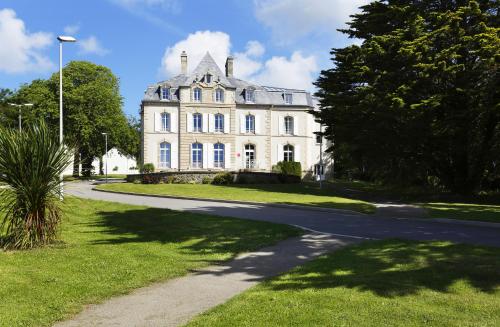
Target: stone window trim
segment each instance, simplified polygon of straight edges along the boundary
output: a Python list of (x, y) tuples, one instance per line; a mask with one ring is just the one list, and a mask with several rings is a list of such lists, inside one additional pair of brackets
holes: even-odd
[(283, 147), (283, 161), (288, 161), (293, 162), (295, 158), (295, 147), (291, 144), (285, 144)]
[(245, 133), (248, 134), (254, 134), (256, 133), (255, 126), (255, 115), (249, 113), (245, 115)]
[(216, 133), (224, 133), (225, 128), (224, 123), (225, 118), (224, 114), (220, 113), (216, 113), (214, 116), (214, 126), (213, 126), (215, 134)]
[(171, 164), (172, 148), (170, 143), (165, 141), (159, 144), (159, 168), (165, 168), (169, 169), (171, 168)]
[(289, 92), (285, 92), (284, 94), (283, 92), (283, 97), (284, 103), (289, 105), (293, 104), (293, 94)]
[(202, 102), (202, 89), (199, 87), (194, 87), (192, 93), (193, 98), (193, 102)]
[(201, 113), (197, 112), (196, 112), (192, 114), (192, 132), (195, 133), (202, 133), (203, 131), (203, 116)]
[(284, 124), (284, 133), (287, 135), (294, 135), (294, 118), (295, 117), (287, 115), (289, 116), (285, 116), (283, 120)]
[(164, 112), (160, 114), (161, 116), (161, 131), (164, 132), (170, 132), (171, 130), (171, 114), (167, 112)]

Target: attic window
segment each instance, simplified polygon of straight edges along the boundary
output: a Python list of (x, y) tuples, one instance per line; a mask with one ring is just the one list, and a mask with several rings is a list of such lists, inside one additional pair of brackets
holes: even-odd
[(292, 104), (293, 100), (293, 98), (292, 93), (284, 93), (284, 98), (285, 104)]
[(255, 94), (253, 89), (245, 89), (245, 102), (255, 102)]
[(205, 83), (210, 84), (212, 81), (212, 75), (207, 73), (205, 77)]
[(167, 87), (161, 87), (161, 100), (169, 100), (170, 98), (170, 89)]

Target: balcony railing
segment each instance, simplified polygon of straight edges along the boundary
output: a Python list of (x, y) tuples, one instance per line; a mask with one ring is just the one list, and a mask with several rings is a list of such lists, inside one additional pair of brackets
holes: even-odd
[(256, 160), (246, 159), (245, 162), (245, 168), (248, 169), (253, 169), (257, 168), (257, 162)]

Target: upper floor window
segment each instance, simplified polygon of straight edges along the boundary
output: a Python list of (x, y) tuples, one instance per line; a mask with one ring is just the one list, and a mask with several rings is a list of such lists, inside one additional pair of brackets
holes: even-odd
[(245, 129), (246, 133), (255, 133), (255, 117), (256, 116), (249, 114), (245, 116)]
[(316, 134), (316, 142), (317, 144), (321, 144), (322, 142), (322, 135), (318, 134)]
[(255, 102), (255, 91), (252, 89), (245, 89), (245, 101), (248, 102)]
[(169, 100), (170, 98), (170, 89), (166, 87), (162, 87), (161, 90), (161, 99), (164, 100)]
[(224, 132), (224, 115), (222, 114), (216, 114), (214, 118), (214, 119), (215, 129), (214, 127), (215, 132)]
[(193, 143), (191, 149), (192, 147), (192, 167), (195, 168), (203, 168), (203, 147), (201, 143)]
[(293, 117), (290, 116), (286, 116), (284, 119), (285, 134), (291, 135), (294, 134), (294, 121)]
[(224, 151), (225, 149), (224, 144), (220, 143), (216, 143), (215, 145), (214, 143), (214, 167), (217, 168), (224, 168), (224, 155), (225, 155)]
[(291, 145), (288, 144), (283, 147), (283, 157), (284, 161), (294, 161), (294, 147)]
[(223, 90), (218, 88), (218, 89), (215, 90), (215, 101), (218, 102), (224, 102), (224, 92)]
[(193, 91), (193, 100), (196, 102), (201, 102), (202, 100), (202, 90), (199, 88), (195, 88)]
[(170, 131), (170, 114), (168, 113), (162, 113), (161, 116), (161, 130), (164, 131)]
[(206, 83), (208, 84), (212, 82), (212, 75), (210, 74), (206, 74), (205, 77), (205, 83)]
[(285, 92), (284, 97), (285, 104), (292, 104), (293, 100), (293, 96), (292, 93), (286, 93)]
[(159, 164), (160, 168), (170, 168), (171, 166), (171, 147), (170, 143), (164, 142), (160, 144), (160, 153)]
[(202, 114), (200, 113), (197, 113), (193, 114), (193, 132), (202, 132)]

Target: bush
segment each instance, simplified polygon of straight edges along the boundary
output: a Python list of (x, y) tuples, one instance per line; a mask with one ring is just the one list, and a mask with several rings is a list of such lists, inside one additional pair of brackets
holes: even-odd
[(114, 170), (115, 172), (119, 170), (119, 168), (120, 167), (116, 166), (113, 168), (113, 172)]
[(146, 174), (142, 176), (142, 183), (145, 184), (159, 184), (161, 180), (161, 177), (157, 175), (151, 174)]
[(141, 173), (144, 174), (153, 173), (155, 170), (154, 164), (150, 163), (145, 163), (141, 168)]
[(219, 173), (213, 178), (212, 183), (212, 184), (217, 185), (227, 185), (232, 183), (233, 181), (233, 177), (231, 173), (226, 172), (224, 173)]
[(202, 182), (202, 184), (210, 184), (214, 181), (213, 180), (211, 177), (205, 176), (207, 177), (203, 177)]
[(0, 127), (0, 183), (6, 184), (10, 188), (0, 190), (0, 217), (1, 221), (0, 230), (4, 233), (3, 246), (8, 248), (25, 249), (47, 244), (56, 240), (58, 227), (62, 214), (60, 207), (61, 203), (59, 198), (61, 194), (60, 181), (60, 175), (71, 161), (71, 152), (66, 150), (64, 146), (60, 146), (58, 139), (44, 122), (36, 124), (28, 124), (21, 132)]
[(284, 161), (279, 161), (276, 166), (273, 166), (273, 172), (280, 173), (286, 175), (298, 176), (301, 177), (302, 175), (302, 171), (301, 164), (300, 162)]

